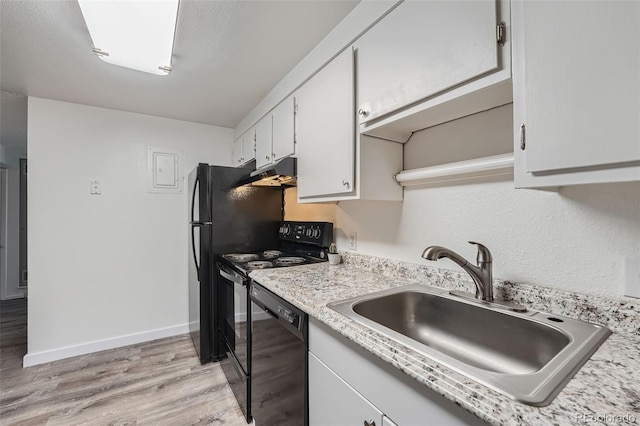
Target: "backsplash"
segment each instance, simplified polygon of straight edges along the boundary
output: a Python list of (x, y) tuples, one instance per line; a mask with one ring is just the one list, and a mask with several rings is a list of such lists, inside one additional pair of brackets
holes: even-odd
[[(572, 293), (551, 288), (499, 280), (494, 280), (494, 294), (496, 298), (516, 302), (529, 308), (578, 319), (607, 326), (615, 333), (640, 336), (640, 300), (628, 297), (610, 298), (588, 294)], [(407, 279), (407, 284), (420, 283), (453, 290), (474, 291), (474, 283), (466, 273), (430, 267), (429, 266), (394, 260), (352, 252), (344, 252), (343, 257), (345, 263), (379, 274), (389, 276), (400, 276)]]

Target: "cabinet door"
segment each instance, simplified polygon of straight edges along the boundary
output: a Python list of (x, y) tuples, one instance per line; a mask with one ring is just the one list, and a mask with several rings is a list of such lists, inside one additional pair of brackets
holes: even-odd
[(382, 426), (397, 426), (392, 420), (385, 416), (383, 416), (382, 422)]
[(242, 163), (245, 164), (254, 159), (255, 159), (255, 130), (256, 129), (252, 128), (245, 133), (242, 138)]
[(272, 114), (273, 122), (273, 151), (272, 153), (273, 161), (278, 161), (283, 158), (295, 154), (295, 98), (291, 96), (282, 102), (274, 109)]
[[(514, 113), (516, 126), (525, 125), (525, 148), (521, 153), (520, 140), (516, 140), (515, 152), (524, 156), (522, 165), (527, 173), (566, 173), (548, 181), (560, 185), (568, 183), (567, 177), (571, 172), (590, 167), (618, 169), (626, 165), (638, 164), (640, 154), (640, 1), (547, 2), (525, 1), (514, 4)], [(637, 167), (633, 172), (640, 180)]]
[(382, 425), (382, 413), (374, 406), (310, 352), (309, 355), (309, 426), (330, 426), (363, 425), (366, 420), (371, 426)]
[(243, 161), (242, 160), (242, 137), (240, 137), (233, 142), (232, 149), (232, 166), (236, 167), (241, 165)]
[(296, 97), (298, 108), (296, 116), (297, 123), (298, 197), (310, 197), (353, 192), (354, 183), (355, 121), (353, 58), (352, 48), (347, 48), (309, 80), (297, 93)]
[(272, 162), (272, 116), (269, 114), (261, 119), (256, 125), (255, 149), (256, 163), (256, 168), (258, 169)]
[(405, 1), (364, 34), (356, 43), (357, 49), (359, 110), (364, 111), (360, 115), (360, 122), (363, 123), (451, 88), (455, 86), (499, 69), (498, 50), (499, 46), (496, 39), (497, 15), (497, 0), (478, 0), (474, 1)]

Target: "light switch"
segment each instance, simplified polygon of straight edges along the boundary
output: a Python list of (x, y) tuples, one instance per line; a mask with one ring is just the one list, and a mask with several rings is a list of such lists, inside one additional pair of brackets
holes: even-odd
[(356, 232), (353, 232), (349, 233), (349, 250), (357, 250), (357, 234)]
[(102, 195), (102, 182), (99, 180), (91, 180), (90, 183), (90, 194), (93, 195)]

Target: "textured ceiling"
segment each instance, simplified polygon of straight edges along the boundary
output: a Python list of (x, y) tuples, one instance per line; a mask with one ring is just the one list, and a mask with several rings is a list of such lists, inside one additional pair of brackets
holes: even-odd
[(116, 109), (233, 128), (358, 2), (354, 1), (301, 0), (277, 1), (270, 0), (250, 1), (235, 0), (211, 1), (181, 0), (179, 11), (171, 75), (157, 76), (115, 66), (102, 61), (91, 52), (91, 40), (76, 0), (0, 0), (0, 87), (2, 91)]

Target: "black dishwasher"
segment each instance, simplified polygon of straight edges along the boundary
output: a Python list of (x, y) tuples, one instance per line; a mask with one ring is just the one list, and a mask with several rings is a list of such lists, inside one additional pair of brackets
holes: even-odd
[(255, 282), (251, 282), (252, 327), (251, 338), (252, 349), (251, 406), (256, 425), (263, 426), (273, 426), (288, 425), (295, 426), (308, 425), (308, 388), (307, 381), (308, 373), (307, 350), (308, 317), (305, 313)]

